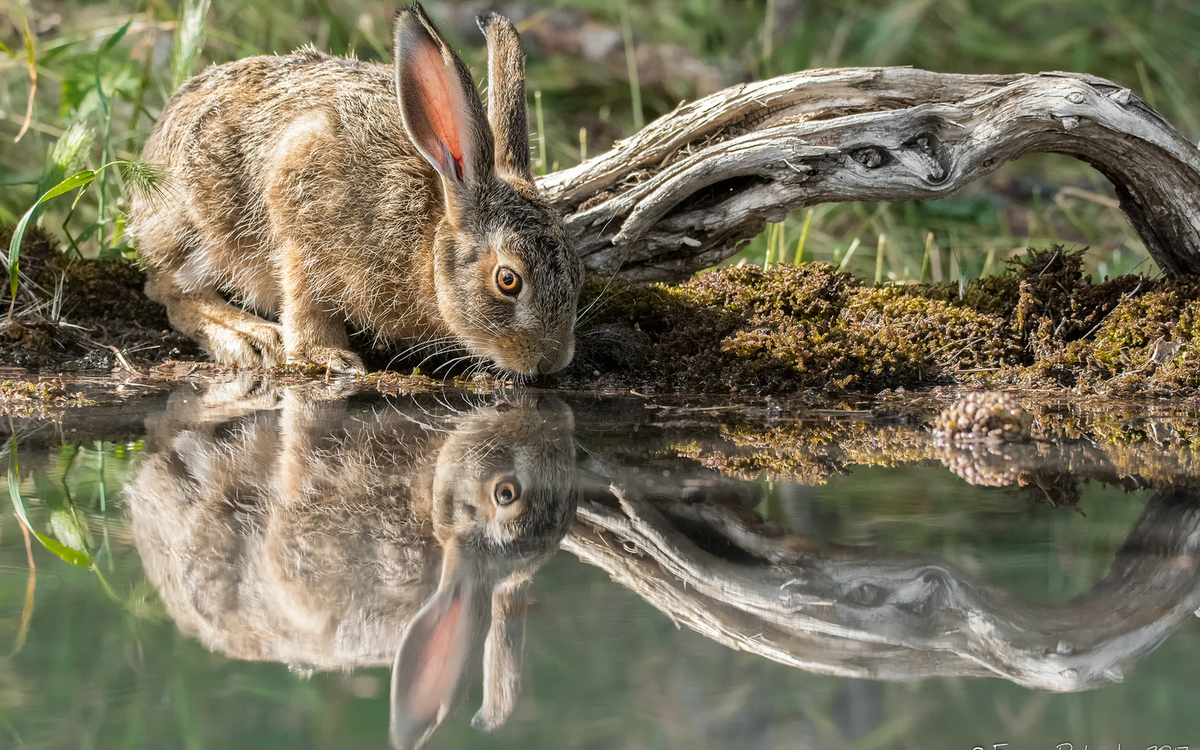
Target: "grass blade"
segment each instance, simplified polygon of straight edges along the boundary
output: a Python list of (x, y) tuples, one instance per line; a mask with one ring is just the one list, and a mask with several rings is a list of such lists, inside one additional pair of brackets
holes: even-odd
[(78, 567), (89, 568), (93, 567), (93, 559), (89, 553), (73, 549), (56, 540), (34, 530), (28, 519), (19, 489), (16, 442), (14, 437), (11, 444), (10, 459), (8, 470), (8, 481), (10, 496), (16, 514), (21, 523), (39, 540), (46, 549), (65, 561)]
[(618, 0), (618, 9), (620, 17), (630, 89), (633, 121), (635, 131), (640, 131), (644, 125), (644, 117), (636, 53), (634, 43), (631, 19), (627, 0)]
[(842, 259), (838, 267), (838, 271), (843, 271), (860, 244), (860, 238), (855, 238), (849, 247), (846, 254)]
[(881, 284), (883, 271), (883, 262), (886, 243), (886, 234), (880, 233), (878, 237), (876, 261), (874, 284), (877, 286)]
[(810, 208), (806, 214), (800, 237), (795, 252), (793, 262), (794, 265), (800, 265), (803, 259), (803, 254), (808, 237), (812, 222), (814, 210)]
[(23, 123), (13, 142), (19, 142), (31, 126), (37, 85), (37, 70), (34, 37), (29, 25), (27, 17), (22, 16), (22, 31), (27, 60), (27, 65), (30, 78), (30, 89), (28, 97), (26, 115)]
[(97, 58), (104, 58), (126, 34), (131, 26), (134, 19), (131, 17), (122, 27), (102, 44), (97, 53)]
[(205, 29), (205, 20), (209, 7), (209, 0), (185, 0), (178, 22), (174, 43), (172, 59), (172, 72), (173, 88), (177, 88), (192, 74), (204, 43)]
[(546, 136), (544, 121), (544, 115), (542, 103), (542, 93), (540, 89), (534, 91), (536, 121), (538, 138), (539, 168), (538, 172), (543, 175), (548, 172)]
[(35, 215), (40, 205), (53, 198), (77, 188), (84, 187), (93, 181), (96, 175), (96, 171), (90, 170), (84, 170), (67, 178), (43, 194), (22, 217), (15, 228), (10, 243), (7, 263), (10, 279), (10, 290), (11, 296), (8, 323), (11, 323), (17, 294), (19, 266), (18, 262), (20, 246), (25, 232), (29, 223)]
[(924, 254), (922, 262), (920, 275), (918, 279), (920, 283), (925, 283), (931, 266), (934, 241), (934, 236), (932, 232), (926, 232)]

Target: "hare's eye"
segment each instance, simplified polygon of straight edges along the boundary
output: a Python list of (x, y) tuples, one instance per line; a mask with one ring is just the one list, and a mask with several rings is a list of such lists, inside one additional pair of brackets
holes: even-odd
[(496, 484), (494, 488), (494, 498), (496, 503), (501, 506), (506, 506), (511, 504), (519, 499), (521, 495), (521, 487), (519, 481), (514, 477), (509, 477), (503, 479)]
[(498, 266), (495, 278), (497, 286), (502, 293), (511, 296), (516, 296), (520, 293), (522, 286), (522, 279), (514, 270), (506, 266)]

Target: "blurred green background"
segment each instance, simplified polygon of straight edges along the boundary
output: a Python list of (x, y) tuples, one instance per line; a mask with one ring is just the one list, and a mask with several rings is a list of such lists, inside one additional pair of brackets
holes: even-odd
[[(430, 2), (427, 7), (482, 78), (484, 55), (474, 16), (492, 6), (518, 21), (529, 56), (529, 85), (535, 156), (540, 172), (575, 164), (679, 104), (735, 83), (821, 66), (910, 65), (946, 72), (1080, 71), (1107, 77), (1140, 93), (1193, 140), (1200, 138), (1200, 5), (1192, 0), (739, 0), (580, 0), (574, 3), (516, 0), (509, 2)], [(14, 223), (42, 192), (75, 170), (117, 158), (134, 159), (165, 99), (181, 79), (198, 66), (253, 54), (288, 51), (310, 42), (325, 51), (385, 62), (393, 4), (350, 0), (216, 0), (210, 8), (161, 0), (100, 2), (5, 0), (0, 13), (0, 223)], [(792, 262), (805, 219), (812, 219), (803, 259), (833, 262), (872, 278), (880, 235), (885, 236), (885, 278), (969, 279), (997, 272), (1023, 248), (1059, 242), (1092, 248), (1088, 269), (1102, 275), (1156, 270), (1119, 212), (1106, 181), (1086, 165), (1064, 157), (1027, 157), (957, 196), (937, 202), (886, 205), (856, 204), (823, 206), (791, 215), (782, 227), (771, 227), (737, 259), (761, 262), (767, 249)], [(41, 223), (84, 254), (133, 254), (123, 237), (126, 178), (114, 171), (91, 187), (74, 212), (66, 196), (48, 206)]]

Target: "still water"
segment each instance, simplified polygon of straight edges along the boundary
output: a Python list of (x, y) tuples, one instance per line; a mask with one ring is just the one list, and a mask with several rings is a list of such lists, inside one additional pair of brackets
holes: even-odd
[(1154, 421), (1139, 443), (1106, 442), (1065, 414), (1057, 439), (1007, 447), (938, 448), (925, 429), (885, 410), (863, 411), (588, 395), (431, 393), (386, 397), (348, 394), (322, 384), (286, 388), (244, 381), (208, 386), (185, 384), (168, 393), (13, 422), (6, 462), (12, 504), (0, 531), (0, 748), (349, 748), (661, 748), (1123, 748), (1200, 747), (1200, 471), (1186, 442), (1154, 439), (1170, 422)]

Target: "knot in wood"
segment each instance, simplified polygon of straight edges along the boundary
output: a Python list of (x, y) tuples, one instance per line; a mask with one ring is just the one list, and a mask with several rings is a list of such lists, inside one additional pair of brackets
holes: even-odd
[(850, 154), (853, 159), (868, 169), (875, 169), (883, 166), (887, 163), (888, 159), (886, 150), (878, 147), (870, 146), (855, 150)]

